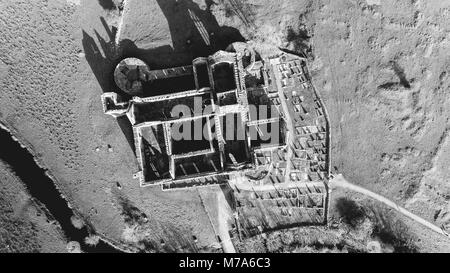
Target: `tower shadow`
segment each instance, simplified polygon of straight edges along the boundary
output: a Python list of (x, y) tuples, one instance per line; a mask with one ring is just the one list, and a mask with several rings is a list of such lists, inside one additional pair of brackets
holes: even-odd
[[(82, 32), (83, 37), (82, 40), (82, 44), (86, 59), (94, 74), (103, 92), (115, 92), (114, 74), (115, 64), (117, 64), (119, 59), (117, 47), (114, 43), (117, 30), (114, 26), (110, 28), (103, 17), (99, 18), (108, 35), (109, 42), (107, 41), (99, 34), (97, 30), (94, 30), (94, 32), (96, 39), (91, 36), (84, 30)], [(100, 47), (97, 45), (96, 40), (97, 40)]]

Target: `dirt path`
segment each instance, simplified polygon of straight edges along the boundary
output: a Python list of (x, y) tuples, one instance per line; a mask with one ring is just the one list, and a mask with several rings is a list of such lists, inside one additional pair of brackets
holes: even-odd
[(412, 213), (388, 199), (380, 195), (359, 186), (353, 184), (349, 182), (340, 174), (335, 176), (331, 181), (330, 179), (330, 184), (332, 188), (339, 187), (351, 190), (368, 196), (376, 200), (381, 202), (390, 207), (394, 209), (413, 220), (431, 229), (436, 232), (448, 237), (450, 237), (449, 234), (444, 231), (439, 227)]
[(229, 213), (226, 212), (226, 208), (227, 204), (225, 199), (219, 187), (215, 187), (220, 191), (216, 192), (208, 191), (212, 188), (198, 188), (198, 193), (208, 217), (211, 225), (216, 235), (216, 236), (220, 238), (220, 244), (222, 248), (225, 253), (236, 253), (236, 251), (229, 235), (227, 226), (226, 219), (230, 217), (231, 213), (231, 208), (228, 207)]
[(290, 163), (293, 156), (293, 152), (291, 146), (295, 142), (294, 135), (295, 130), (294, 125), (289, 112), (289, 106), (288, 106), (281, 82), (281, 77), (280, 72), (276, 68), (274, 71), (278, 91), (278, 95), (285, 115), (284, 116), (286, 120), (286, 125), (288, 130), (286, 144), (287, 142), (287, 152), (286, 157), (287, 161), (285, 173), (285, 182), (290, 181), (291, 165)]
[(240, 190), (253, 191), (271, 191), (281, 189), (293, 188), (314, 187), (323, 187), (326, 185), (322, 182), (310, 182), (304, 183), (288, 182), (273, 184), (257, 185), (246, 182), (242, 183), (236, 183), (234, 186)]

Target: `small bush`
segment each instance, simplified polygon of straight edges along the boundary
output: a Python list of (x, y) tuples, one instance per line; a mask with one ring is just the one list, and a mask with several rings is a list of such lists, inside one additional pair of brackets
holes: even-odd
[(336, 207), (340, 216), (343, 218), (344, 223), (345, 223), (350, 226), (350, 227), (355, 228), (361, 224), (365, 219), (366, 217), (366, 213), (363, 207), (359, 206), (355, 201), (347, 199), (348, 198), (339, 198), (337, 201)]
[(409, 229), (405, 223), (399, 219), (395, 219), (396, 215), (392, 212), (385, 209), (380, 209), (375, 207), (370, 210), (373, 216), (374, 227), (372, 233), (372, 237), (376, 238), (386, 246), (384, 247), (389, 247), (393, 248), (393, 251), (399, 253), (413, 253), (418, 252), (418, 249), (414, 242), (416, 241), (415, 236), (410, 233)]

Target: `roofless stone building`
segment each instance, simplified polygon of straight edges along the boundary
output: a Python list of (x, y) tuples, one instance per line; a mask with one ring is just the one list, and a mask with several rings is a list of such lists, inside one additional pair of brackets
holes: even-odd
[[(319, 97), (311, 83), (306, 65), (306, 60), (293, 54), (284, 53), (262, 60), (255, 51), (243, 43), (230, 46), (231, 51), (218, 51), (213, 55), (193, 60), (192, 65), (152, 71), (143, 61), (133, 58), (124, 60), (116, 67), (115, 80), (121, 91), (102, 94), (102, 100), (104, 112), (115, 117), (126, 115), (132, 124), (137, 158), (140, 169), (138, 176), (141, 186), (160, 185), (165, 190), (224, 183), (249, 190), (235, 193), (236, 210), (241, 215), (249, 214), (253, 216), (242, 218), (240, 224), (249, 234), (258, 233), (258, 229), (271, 228), (278, 223), (287, 226), (301, 222), (322, 223), (326, 221), (328, 194), (327, 180), (329, 173), (329, 132), (326, 112)], [(259, 214), (274, 212), (281, 217), (270, 224), (270, 218)]]

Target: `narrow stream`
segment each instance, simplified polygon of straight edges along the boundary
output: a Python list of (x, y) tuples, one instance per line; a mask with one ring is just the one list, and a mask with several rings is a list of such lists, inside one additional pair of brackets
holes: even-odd
[(45, 170), (39, 167), (34, 160), (33, 156), (29, 153), (27, 149), (21, 147), (19, 143), (14, 140), (9, 132), (0, 127), (0, 142), (1, 144), (0, 159), (9, 164), (15, 173), (24, 183), (32, 197), (41, 202), (59, 223), (65, 235), (69, 241), (75, 241), (79, 242), (83, 252), (93, 253), (98, 252), (106, 253), (121, 252), (101, 240), (96, 246), (87, 245), (83, 240), (91, 234), (86, 226), (81, 229), (75, 228), (71, 222), (71, 218), (74, 214), (72, 210), (68, 207), (67, 201), (63, 198), (51, 179), (45, 174)]

